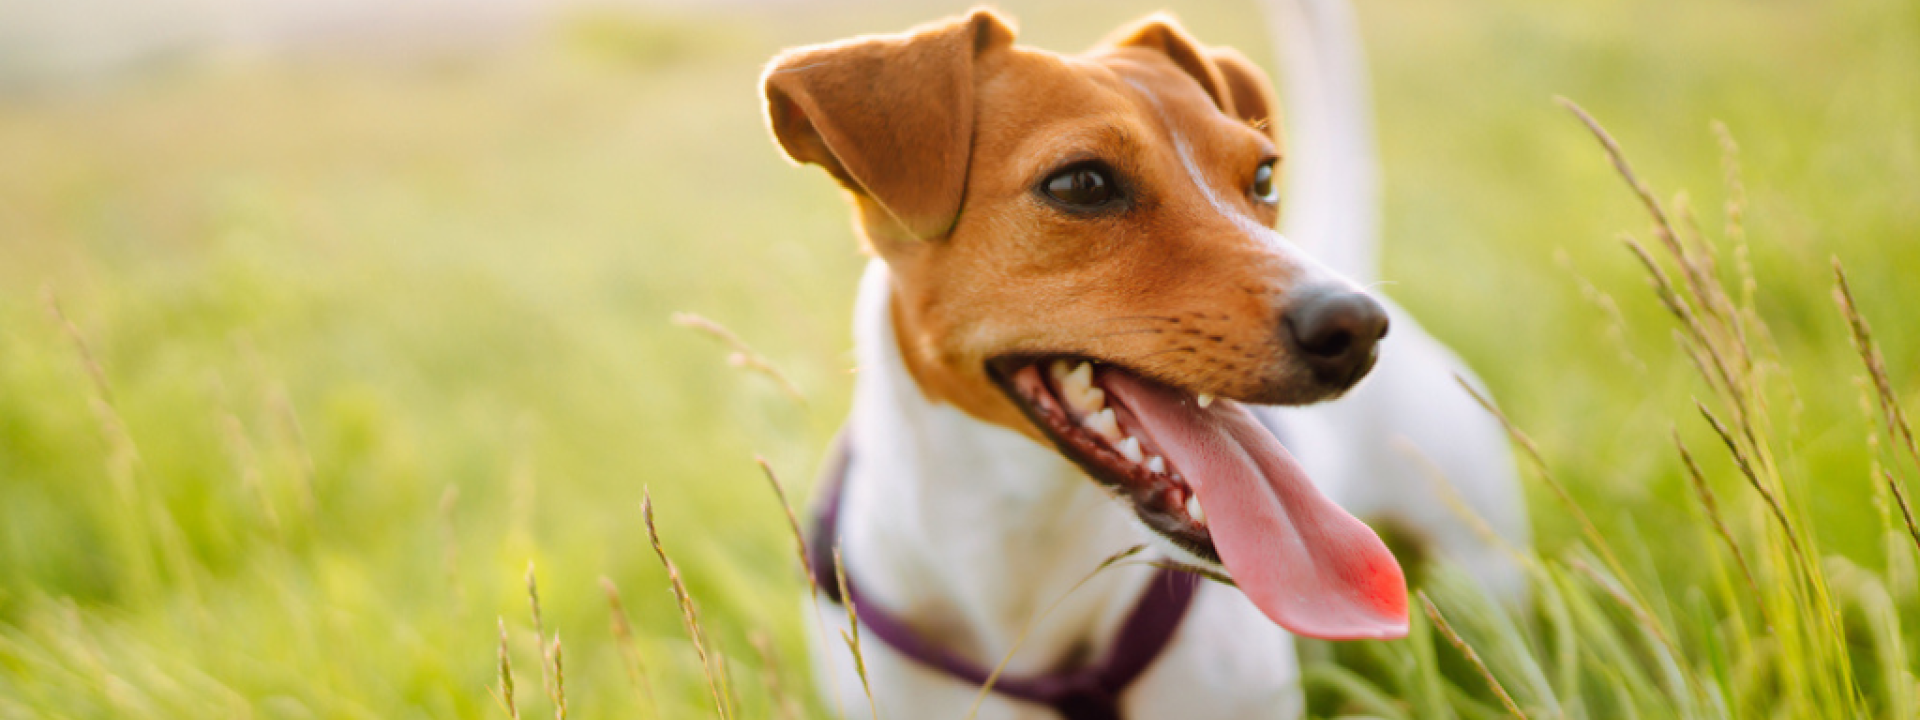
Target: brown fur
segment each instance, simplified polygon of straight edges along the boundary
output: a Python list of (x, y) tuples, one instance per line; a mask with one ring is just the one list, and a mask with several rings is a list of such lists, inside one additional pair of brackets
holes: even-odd
[[(1289, 292), (1304, 277), (1298, 260), (1246, 230), (1246, 221), (1271, 228), (1279, 211), (1247, 191), (1261, 162), (1280, 155), (1269, 83), (1260, 69), (1234, 51), (1201, 46), (1167, 16), (1150, 16), (1083, 55), (1069, 57), (1015, 45), (1009, 24), (988, 10), (900, 33), (793, 50), (773, 60), (764, 83), (774, 136), (794, 161), (822, 165), (851, 193), (862, 238), (888, 264), (894, 283), (894, 323), (907, 365), (926, 397), (1040, 439), (1040, 434), (988, 377), (987, 361), (1010, 353), (1073, 354), (1109, 361), (1190, 391), (1261, 402), (1307, 402), (1338, 392), (1312, 381), (1280, 325)], [(1071, 162), (1098, 158), (1113, 167), (1133, 202), (1119, 212), (1077, 216), (1051, 205), (1034, 191), (1053, 172)], [(1226, 214), (1197, 186), (1175, 148), (1183, 142)]]

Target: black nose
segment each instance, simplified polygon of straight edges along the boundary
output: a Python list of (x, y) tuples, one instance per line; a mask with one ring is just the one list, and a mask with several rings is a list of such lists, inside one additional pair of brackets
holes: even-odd
[(1365, 293), (1342, 289), (1308, 289), (1292, 298), (1283, 320), (1289, 334), (1306, 362), (1320, 381), (1346, 388), (1357, 382), (1372, 368), (1377, 354), (1377, 342), (1387, 334), (1389, 318), (1383, 306)]

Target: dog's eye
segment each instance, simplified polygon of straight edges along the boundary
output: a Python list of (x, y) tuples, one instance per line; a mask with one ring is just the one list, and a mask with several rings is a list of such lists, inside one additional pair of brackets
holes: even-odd
[(1073, 207), (1090, 208), (1104, 205), (1114, 198), (1114, 183), (1105, 170), (1096, 166), (1081, 165), (1065, 169), (1048, 178), (1043, 185), (1045, 193), (1057, 202)]
[(1257, 168), (1250, 192), (1257, 200), (1270, 205), (1277, 204), (1279, 200), (1277, 185), (1274, 181), (1274, 169), (1275, 161), (1269, 159)]

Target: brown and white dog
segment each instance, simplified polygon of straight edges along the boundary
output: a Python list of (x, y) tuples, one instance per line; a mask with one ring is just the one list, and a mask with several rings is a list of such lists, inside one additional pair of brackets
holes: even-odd
[[(1235, 581), (1201, 588), (1166, 647), (1119, 699), (1126, 717), (1294, 717), (1302, 706), (1291, 633), (1334, 639), (1387, 638), (1406, 632), (1406, 591), (1399, 564), (1359, 516), (1393, 522), (1505, 593), (1517, 590), (1517, 572), (1446, 510), (1433, 485), (1437, 473), (1460, 487), (1470, 505), (1512, 542), (1525, 542), (1525, 519), (1504, 437), (1452, 380), (1460, 364), (1400, 313), (1276, 233), (1281, 158), (1276, 101), (1260, 68), (1231, 49), (1201, 46), (1167, 16), (1148, 17), (1083, 55), (1066, 56), (1015, 45), (1011, 25), (989, 10), (898, 33), (799, 48), (776, 57), (763, 78), (769, 118), (777, 142), (794, 161), (821, 166), (847, 190), (870, 262), (855, 311), (858, 368), (837, 541), (862, 598), (943, 651), (993, 667), (1048, 606), (1005, 669), (1010, 674), (1057, 672), (1105, 652), (1157, 569), (1140, 563), (1117, 566), (1072, 589), (1101, 560), (1145, 540), (1171, 561)], [(864, 644), (867, 674), (882, 715), (962, 718), (981, 689), (873, 640)], [(848, 704), (864, 696), (846, 648), (834, 637), (815, 643), (823, 678)], [(980, 718), (1057, 717), (1053, 709), (994, 694), (979, 710)], [(1323, 46), (1353, 53), (1349, 36)]]

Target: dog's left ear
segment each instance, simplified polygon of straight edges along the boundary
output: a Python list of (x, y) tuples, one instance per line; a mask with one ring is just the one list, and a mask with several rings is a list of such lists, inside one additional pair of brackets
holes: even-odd
[(1276, 135), (1274, 113), (1277, 108), (1266, 73), (1244, 56), (1229, 48), (1207, 48), (1191, 37), (1169, 13), (1155, 13), (1116, 32), (1105, 44), (1119, 48), (1135, 47), (1155, 50), (1164, 54), (1197, 82), (1223, 112), (1263, 128), (1271, 135)]
[(783, 150), (796, 162), (821, 165), (846, 188), (877, 203), (908, 235), (920, 240), (947, 236), (961, 209), (971, 151), (977, 59), (1012, 44), (1014, 32), (1002, 18), (988, 9), (976, 9), (968, 15), (928, 24), (897, 35), (870, 36), (787, 51), (773, 60), (762, 78), (770, 127)]

